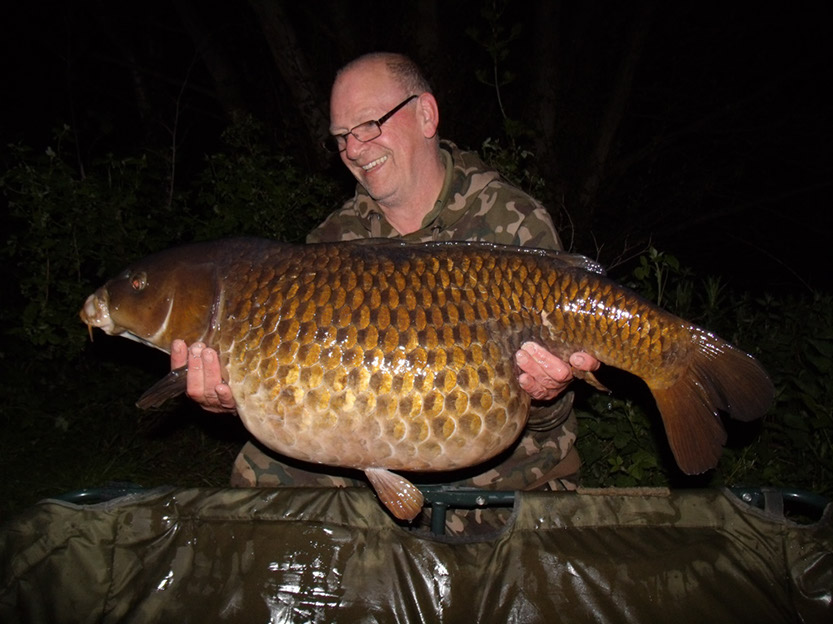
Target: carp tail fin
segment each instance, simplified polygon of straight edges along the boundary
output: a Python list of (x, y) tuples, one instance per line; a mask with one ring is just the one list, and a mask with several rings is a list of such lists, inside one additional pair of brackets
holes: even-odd
[(421, 512), (424, 501), (423, 495), (419, 489), (406, 479), (383, 468), (369, 468), (364, 471), (380, 500), (395, 517), (401, 520), (411, 521)]
[(164, 377), (141, 395), (135, 405), (141, 409), (147, 409), (158, 408), (168, 400), (184, 393), (186, 389), (186, 379), (187, 367), (183, 366), (172, 370)]
[(672, 385), (666, 388), (652, 388), (666, 431), (671, 449), (680, 468), (687, 474), (699, 474), (716, 466), (727, 438), (726, 432), (719, 415), (720, 410), (743, 422), (762, 417), (772, 403), (774, 392), (773, 385), (761, 365), (751, 356), (707, 332), (697, 329), (694, 335), (697, 344), (686, 372)]

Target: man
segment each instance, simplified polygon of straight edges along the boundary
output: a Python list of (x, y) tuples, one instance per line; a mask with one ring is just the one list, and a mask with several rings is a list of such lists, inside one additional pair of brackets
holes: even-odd
[[(339, 153), (343, 162), (358, 181), (356, 195), (308, 235), (307, 242), (331, 242), (376, 237), (399, 238), (412, 241), (449, 240), (475, 240), (552, 249), (562, 248), (548, 212), (537, 201), (501, 180), (497, 173), (487, 169), (476, 154), (461, 151), (454, 144), (438, 139), (439, 112), (435, 98), (416, 65), (401, 54), (375, 53), (358, 58), (339, 71), (332, 88), (329, 148)], [(556, 402), (536, 408), (530, 418), (530, 429), (513, 448), (483, 467), (448, 479), (462, 484), (505, 489), (572, 488), (579, 463), (573, 447), (577, 426), (572, 411), (572, 394), (561, 394), (572, 378), (571, 366), (587, 372), (598, 368), (599, 362), (584, 352), (573, 354), (568, 365), (539, 346), (528, 342), (516, 355), (521, 386), (535, 399), (550, 400), (562, 395)], [(347, 485), (356, 481), (329, 476), (334, 470), (323, 466), (320, 471), (277, 457), (250, 441), (240, 453), (233, 469), (232, 486), (310, 485)], [(210, 411), (234, 411), (234, 400), (223, 380), (216, 353), (198, 343), (189, 348), (181, 341), (174, 341), (171, 359), (173, 368), (188, 364), (188, 395)]]

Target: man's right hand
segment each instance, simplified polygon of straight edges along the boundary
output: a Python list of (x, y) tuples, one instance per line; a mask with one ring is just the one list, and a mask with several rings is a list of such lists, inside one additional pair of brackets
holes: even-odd
[(171, 354), (171, 365), (172, 369), (187, 365), (186, 386), (186, 394), (200, 405), (207, 411), (219, 413), (236, 411), (236, 404), (229, 386), (223, 378), (217, 351), (206, 347), (202, 342), (193, 343), (189, 348), (183, 340), (173, 340)]

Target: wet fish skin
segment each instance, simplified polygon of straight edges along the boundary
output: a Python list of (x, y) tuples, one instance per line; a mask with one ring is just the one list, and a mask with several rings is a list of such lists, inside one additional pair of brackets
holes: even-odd
[[(412, 518), (422, 505), (408, 481), (387, 471), (443, 471), (479, 464), (508, 447), (520, 434), (526, 422), (530, 398), (519, 386), (513, 354), (522, 343), (532, 339), (564, 358), (578, 349), (643, 378), (654, 394), (677, 462), (686, 473), (700, 473), (716, 465), (726, 438), (718, 409), (746, 421), (763, 415), (772, 400), (772, 385), (758, 362), (721, 339), (645, 301), (631, 291), (592, 271), (590, 261), (566, 254), (477, 243), (410, 243), (369, 241), (296, 246), (255, 239), (238, 239), (174, 248), (139, 261), (88, 298), (80, 315), (86, 324), (169, 351), (172, 339), (201, 340), (218, 350), (244, 425), (268, 448), (305, 461), (362, 469), (396, 517)], [(165, 390), (165, 396), (184, 388), (184, 380)]]

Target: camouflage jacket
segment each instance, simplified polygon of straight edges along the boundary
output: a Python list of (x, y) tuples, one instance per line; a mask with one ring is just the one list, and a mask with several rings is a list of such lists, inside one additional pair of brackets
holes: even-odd
[(403, 237), (386, 220), (379, 206), (361, 185), (357, 185), (356, 194), (308, 235), (307, 242), (329, 242), (380, 237), (417, 241), (450, 240), (484, 241), (510, 245), (527, 246), (549, 249), (563, 249), (560, 240), (546, 208), (529, 195), (505, 182), (496, 171), (488, 169), (476, 153), (461, 150), (451, 142), (441, 141), (441, 153), (446, 165), (446, 174), (443, 188), (432, 210), (423, 221), (421, 229)]

